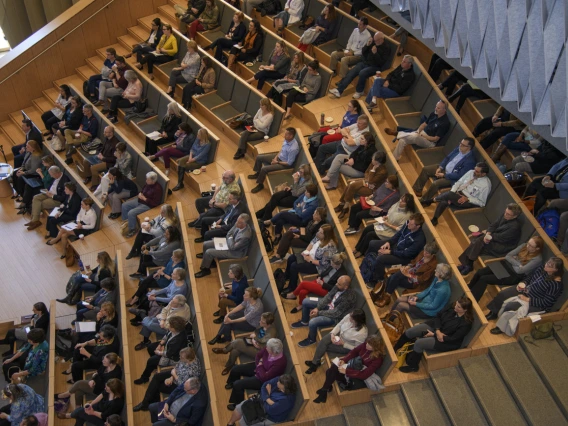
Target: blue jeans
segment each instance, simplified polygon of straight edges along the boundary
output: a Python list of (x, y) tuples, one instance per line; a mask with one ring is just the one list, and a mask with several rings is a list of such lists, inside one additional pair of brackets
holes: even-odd
[(276, 214), (271, 220), (275, 227), (274, 231), (275, 235), (281, 235), (283, 230), (284, 225), (286, 224), (298, 227), (302, 225), (303, 221), (301, 217), (294, 212), (284, 211)]
[(501, 143), (505, 146), (510, 150), (526, 151), (530, 151), (532, 149), (529, 144), (522, 142), (515, 142), (515, 140), (520, 134), (520, 132), (513, 132), (504, 136)]
[(373, 97), (386, 99), (399, 97), (400, 95), (392, 89), (383, 87), (385, 79), (380, 78), (375, 80), (373, 85), (366, 98), (366, 102), (369, 103), (371, 102)]
[(139, 198), (134, 198), (122, 204), (122, 220), (128, 220), (128, 229), (131, 231), (135, 230), (137, 226), (137, 216), (142, 213), (151, 209), (149, 206), (139, 203)]
[[(93, 282), (89, 283), (81, 276), (83, 275), (79, 275), (75, 278), (74, 282), (78, 287), (80, 291), (86, 291), (95, 292), (99, 290), (101, 288), (97, 286), (98, 285), (91, 283)], [(95, 276), (94, 274), (91, 274), (91, 278)]]
[(301, 322), (309, 324), (309, 328), (308, 339), (309, 339), (315, 342), (318, 328), (321, 328), (336, 325), (336, 321), (330, 318), (323, 316), (318, 316), (310, 319), (309, 315), (311, 310), (317, 307), (318, 302), (310, 300), (307, 297), (302, 303), (302, 317)]
[(366, 80), (370, 77), (376, 74), (376, 72), (381, 70), (377, 67), (367, 65), (366, 62), (360, 62), (350, 69), (346, 76), (341, 80), (337, 88), (337, 89), (341, 94), (345, 89), (358, 75), (359, 79), (356, 86), (356, 91), (360, 93), (364, 91)]
[(166, 334), (166, 330), (160, 327), (158, 318), (145, 317), (142, 321), (142, 328), (140, 333), (143, 337), (148, 338), (150, 337), (152, 333), (156, 333), (157, 340), (161, 338)]

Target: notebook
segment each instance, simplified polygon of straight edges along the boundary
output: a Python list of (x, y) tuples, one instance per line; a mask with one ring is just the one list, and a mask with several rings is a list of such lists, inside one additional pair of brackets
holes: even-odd
[(501, 261), (497, 261), (499, 262), (494, 262), (488, 263), (488, 266), (495, 276), (499, 280), (510, 277), (510, 275), (506, 268), (504, 266)]

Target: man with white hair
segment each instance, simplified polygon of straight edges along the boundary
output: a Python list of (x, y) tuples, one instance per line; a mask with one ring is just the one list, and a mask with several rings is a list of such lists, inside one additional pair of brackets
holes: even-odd
[(106, 126), (104, 130), (104, 136), (101, 147), (97, 150), (97, 154), (84, 158), (82, 164), (82, 170), (79, 170), (79, 173), (84, 180), (85, 185), (90, 182), (92, 185), (90, 189), (94, 191), (100, 183), (99, 172), (105, 172), (116, 164), (117, 157), (114, 154), (116, 150), (116, 146), (119, 142), (115, 135), (115, 130), (113, 126)]
[(127, 201), (122, 206), (122, 220), (128, 220), (128, 230), (127, 239), (135, 235), (137, 231), (137, 217), (138, 215), (155, 207), (162, 203), (163, 189), (157, 181), (158, 175), (154, 172), (148, 172), (146, 175), (146, 183), (137, 197)]
[(61, 205), (67, 196), (64, 191), (65, 189), (65, 183), (69, 182), (69, 178), (64, 174), (58, 166), (51, 166), (48, 171), (50, 175), (54, 180), (49, 190), (45, 193), (41, 193), (34, 196), (32, 202), (32, 220), (24, 225), (28, 227), (28, 230), (32, 230), (42, 225), (41, 221), (39, 219), (40, 214), (43, 209), (52, 209)]
[[(149, 409), (153, 426), (170, 426), (184, 423), (194, 426), (203, 426), (203, 419), (208, 406), (208, 392), (204, 384), (202, 384), (198, 378), (193, 377), (177, 387), (169, 396), (164, 406), (159, 402), (150, 404)], [(159, 421), (159, 416), (164, 418)]]

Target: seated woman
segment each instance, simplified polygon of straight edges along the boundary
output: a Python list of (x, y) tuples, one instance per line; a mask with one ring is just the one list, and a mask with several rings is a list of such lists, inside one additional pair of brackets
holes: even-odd
[(197, 131), (197, 136), (191, 148), (189, 155), (179, 159), (177, 171), (178, 175), (178, 184), (171, 190), (174, 191), (181, 190), (184, 186), (183, 180), (187, 171), (198, 169), (207, 164), (209, 154), (211, 146), (207, 129), (202, 128)]
[(332, 257), (337, 251), (337, 242), (333, 227), (328, 224), (322, 225), (309, 245), (301, 254), (303, 261), (299, 261), (294, 253), (288, 257), (285, 273), (285, 279), (289, 280), (288, 287), (280, 293), (287, 299), (295, 300), (296, 296), (294, 293), (298, 284), (299, 272), (306, 275), (313, 274), (322, 274), (330, 266)]
[(455, 109), (458, 114), (460, 114), (461, 109), (468, 98), (477, 98), (474, 100), (480, 100), (490, 98), (485, 93), (474, 84), (472, 80), (467, 80), (467, 82), (460, 87), (455, 93), (448, 97), (448, 102), (452, 104), (455, 99), (458, 99)]
[(161, 207), (160, 214), (153, 219), (145, 218), (144, 222), (141, 225), (141, 229), (136, 235), (135, 240), (129, 253), (126, 258), (127, 260), (136, 257), (140, 257), (142, 245), (157, 237), (161, 237), (169, 226), (177, 227), (178, 223), (178, 219), (171, 205), (169, 204), (163, 204)]
[[(307, 72), (307, 67), (305, 63), (305, 56), (302, 51), (294, 53), (290, 67), (285, 74), (273, 82), (271, 88), (266, 96), (274, 101), (275, 104), (280, 105), (282, 104), (282, 97), (284, 93), (288, 93), (294, 86), (299, 84), (299, 82)], [(259, 81), (260, 84), (261, 77), (272, 71), (265, 70), (257, 72), (253, 78)], [(248, 82), (253, 82), (249, 78)], [(279, 75), (283, 74), (277, 71)], [(283, 49), (287, 49), (285, 45)]]
[(106, 117), (113, 123), (117, 123), (118, 121), (117, 117), (119, 108), (129, 108), (134, 107), (135, 103), (141, 99), (143, 91), (142, 84), (135, 72), (131, 70), (126, 70), (124, 76), (127, 81), (128, 85), (121, 95), (114, 95), (111, 100), (109, 111)]
[(160, 401), (160, 394), (170, 394), (180, 385), (186, 382), (189, 378), (193, 377), (200, 378), (202, 371), (201, 363), (192, 347), (187, 347), (180, 350), (179, 355), (179, 360), (172, 369), (159, 372), (154, 374), (146, 390), (143, 400), (132, 408), (134, 412), (143, 411), (147, 411), (150, 404)]
[(270, 99), (265, 97), (260, 100), (260, 107), (253, 119), (253, 125), (250, 131), (246, 128), (241, 134), (238, 144), (238, 148), (233, 158), (236, 160), (244, 157), (246, 152), (247, 142), (262, 141), (268, 134), (274, 118), (274, 109)]
[(534, 179), (528, 186), (525, 192), (524, 196), (535, 196), (535, 202), (533, 211), (537, 214), (545, 205), (547, 200), (562, 199), (568, 198), (568, 193), (566, 188), (568, 187), (568, 158), (566, 158), (556, 164), (548, 171), (544, 177)]
[(417, 372), (419, 369), (419, 363), (425, 350), (437, 352), (446, 352), (456, 350), (461, 348), (463, 340), (471, 330), (474, 319), (472, 302), (467, 296), (463, 296), (454, 303), (439, 312), (436, 317), (410, 328), (405, 331), (397, 342), (394, 347), (395, 352), (402, 348), (405, 343), (414, 341), (413, 350), (406, 355), (406, 366), (400, 367), (400, 371), (404, 373)]
[(74, 394), (76, 407), (83, 405), (83, 398), (86, 397), (90, 399), (103, 392), (106, 383), (112, 379), (121, 379), (123, 371), (121, 365), (123, 360), (115, 353), (108, 353), (103, 357), (102, 364), (92, 376), (90, 380), (80, 380), (73, 384), (68, 391), (55, 395), (56, 399), (66, 404), (69, 400)]
[(318, 71), (319, 67), (319, 61), (313, 60), (307, 64), (308, 71), (304, 76), (295, 89), (289, 92), (286, 99), (286, 114), (284, 119), (288, 120), (292, 118), (291, 111), (292, 107), (295, 102), (304, 102), (306, 103), (312, 101), (318, 94), (321, 84), (321, 76)]
[(266, 347), (262, 349), (256, 354), (254, 362), (245, 363), (233, 366), (229, 374), (225, 388), (231, 390), (231, 394), (227, 408), (231, 411), (235, 410), (237, 404), (241, 403), (244, 399), (245, 389), (250, 390), (260, 390), (263, 383), (269, 380), (279, 376), (285, 372), (287, 363), (287, 359), (284, 355), (282, 341), (276, 338), (268, 339)]
[(243, 41), (247, 32), (245, 24), (243, 23), (244, 15), (242, 12), (235, 12), (228, 30), (225, 36), (219, 38), (209, 45), (202, 48), (205, 50), (215, 50), (214, 58), (220, 62), (221, 62), (223, 57), (223, 50), (228, 49)]
[[(114, 154), (117, 160), (114, 166), (116, 168), (121, 172), (123, 176), (129, 179), (133, 179), (132, 170), (132, 156), (127, 150), (127, 145), (123, 142), (119, 142), (116, 146)], [(95, 190), (94, 194), (102, 203), (106, 202), (108, 194), (110, 183), (108, 176), (109, 176), (109, 172), (108, 172), (101, 177), (101, 182)]]
[(439, 250), (437, 243), (433, 241), (424, 245), (424, 250), (414, 259), (407, 265), (403, 267), (397, 272), (393, 274), (388, 278), (386, 288), (381, 296), (377, 297), (377, 293), (371, 291), (371, 297), (377, 306), (381, 307), (388, 306), (391, 300), (391, 296), (398, 287), (402, 287), (409, 290), (422, 291), (426, 289), (431, 283), (432, 278), (435, 273), (437, 265), (437, 260), (436, 255)]
[(301, 312), (303, 300), (310, 294), (314, 294), (320, 297), (324, 297), (336, 284), (339, 277), (348, 274), (343, 264), (348, 257), (344, 252), (332, 254), (329, 266), (322, 271), (314, 281), (301, 281), (297, 288), (292, 292), (293, 298), (289, 292), (286, 296), (287, 299), (295, 299), (298, 295), (298, 306), (295, 307), (289, 312), (294, 313)]
[(288, 211), (280, 212), (269, 220), (263, 222), (265, 226), (269, 226), (273, 224), (275, 226), (274, 233), (274, 245), (276, 245), (280, 242), (284, 225), (288, 224), (302, 227), (306, 225), (318, 206), (318, 198), (317, 200), (318, 187), (313, 184), (306, 185), (306, 191), (295, 200), (293, 209)]
[(155, 155), (149, 155), (149, 160), (153, 161), (158, 158), (163, 157), (164, 159), (165, 172), (166, 176), (169, 176), (171, 158), (180, 158), (189, 155), (192, 147), (195, 141), (195, 136), (189, 124), (184, 122), (179, 124), (178, 130), (175, 134), (175, 145), (160, 149)]
[(173, 33), (173, 27), (169, 24), (163, 24), (162, 28), (163, 34), (160, 39), (160, 40), (154, 51), (146, 53), (141, 53), (138, 62), (133, 65), (141, 71), (143, 68), (144, 64), (148, 63), (148, 74), (151, 80), (154, 80), (153, 70), (154, 64), (162, 64), (174, 60), (178, 52), (177, 40)]
[(324, 8), (319, 16), (315, 20), (314, 26), (309, 28), (301, 35), (298, 47), (300, 50), (305, 52), (310, 45), (318, 46), (330, 40), (335, 31), (335, 29), (338, 23), (337, 15), (333, 4), (327, 4)]
[[(274, 192), (268, 202), (263, 208), (256, 212), (256, 217), (264, 221), (271, 220), (273, 211), (277, 207), (294, 207), (294, 202), (299, 196), (305, 192), (307, 186), (313, 183), (310, 166), (307, 164), (301, 164), (296, 172), (292, 174), (292, 184), (288, 185), (287, 181), (284, 186), (280, 185), (274, 189)], [(275, 189), (284, 188), (280, 190)]]
[[(292, 376), (288, 374), (283, 374), (279, 377), (273, 378), (263, 383), (260, 394), (260, 399), (266, 418), (262, 423), (267, 425), (285, 422), (288, 420), (290, 413), (295, 405), (296, 399), (297, 386)], [(255, 426), (249, 424), (243, 416), (242, 403), (236, 405), (227, 426), (234, 426), (238, 420), (239, 425), (248, 426)], [(261, 423), (255, 423), (257, 426)]]
[(37, 328), (33, 328), (27, 334), (27, 343), (22, 346), (13, 356), (4, 360), (2, 364), (3, 371), (6, 382), (13, 380), (14, 384), (44, 373), (46, 369), (49, 350), (48, 343), (45, 339), (46, 335), (43, 329)]
[(153, 372), (158, 366), (165, 367), (175, 365), (180, 359), (180, 351), (187, 346), (187, 335), (185, 330), (186, 324), (186, 320), (177, 316), (173, 316), (169, 321), (167, 334), (160, 341), (138, 348), (137, 346), (135, 350), (140, 350), (146, 347), (150, 358), (146, 361), (146, 366), (139, 379), (134, 380), (134, 384), (140, 385), (149, 382), (151, 376)]
[(188, 292), (188, 286), (186, 280), (186, 270), (181, 268), (176, 268), (172, 273), (172, 278), (168, 286), (159, 290), (153, 290), (146, 294), (144, 298), (140, 300), (138, 310), (135, 310), (137, 316), (141, 313), (137, 311), (150, 311), (153, 305), (165, 306), (165, 305), (169, 304), (173, 297), (179, 294), (187, 298)]
[(76, 191), (77, 188), (75, 182), (66, 182), (64, 185), (64, 192), (66, 196), (63, 202), (59, 207), (57, 213), (53, 216), (50, 215), (47, 219), (46, 226), (47, 233), (44, 237), (49, 240), (45, 244), (52, 245), (51, 240), (56, 238), (59, 232), (58, 225), (62, 225), (74, 221), (81, 209), (82, 199)]
[(108, 216), (108, 218), (114, 220), (121, 216), (122, 200), (133, 198), (138, 194), (138, 187), (134, 181), (124, 176), (120, 170), (116, 167), (112, 167), (108, 172), (107, 177), (109, 182), (108, 195), (108, 203), (111, 207), (111, 212)]
[[(390, 175), (382, 185), (375, 189), (373, 195), (365, 198), (361, 198), (359, 204), (354, 204), (349, 213), (348, 228), (345, 232), (345, 235), (351, 235), (357, 233), (364, 219), (385, 216), (391, 207), (400, 200), (399, 181), (397, 175)], [(337, 216), (341, 219), (346, 216), (344, 213)], [(346, 212), (345, 208), (342, 212)]]
[(70, 305), (74, 305), (79, 301), (82, 291), (99, 291), (101, 282), (106, 279), (114, 277), (115, 271), (115, 264), (107, 251), (102, 251), (97, 254), (96, 260), (97, 265), (94, 269), (90, 270), (90, 265), (86, 265), (84, 273), (78, 274), (74, 274), (72, 278), (73, 282), (66, 297), (63, 299), (55, 299), (61, 303), (65, 303)]
[(154, 332), (158, 340), (164, 337), (167, 332), (169, 325), (169, 321), (172, 317), (177, 316), (185, 320), (186, 322), (190, 320), (191, 312), (185, 296), (181, 294), (176, 294), (167, 305), (159, 312), (153, 313), (157, 310), (153, 309), (148, 312), (148, 316), (144, 317), (141, 324), (142, 328), (139, 334), (143, 336), (143, 342), (140, 343), (141, 347), (147, 347), (150, 343), (150, 337)]
[(305, 227), (290, 227), (286, 233), (284, 233), (280, 241), (275, 255), (270, 259), (270, 263), (278, 263), (282, 262), (289, 249), (292, 247), (303, 248), (307, 247), (315, 236), (321, 226), (326, 223), (327, 215), (327, 211), (325, 207), (317, 207), (312, 216), (312, 218)]
[(76, 306), (77, 310), (76, 315), (76, 320), (71, 323), (73, 324), (77, 321), (85, 321), (83, 320), (95, 321), (97, 314), (100, 310), (103, 303), (108, 302), (112, 302), (115, 306), (118, 298), (118, 288), (113, 278), (106, 278), (101, 281), (101, 289), (96, 292), (93, 296), (86, 297), (84, 301), (78, 302)]
[(13, 329), (9, 329), (3, 339), (0, 339), (0, 345), (9, 345), (10, 349), (2, 354), (2, 357), (10, 356), (13, 354), (12, 350), (13, 344), (17, 341), (27, 342), (28, 338), (26, 328), (35, 329), (33, 328), (42, 329), (46, 335), (49, 327), (50, 319), (49, 311), (43, 302), (38, 302), (33, 305), (32, 309), (33, 315), (30, 322), (21, 327)]
[(535, 131), (526, 126), (521, 132), (515, 132), (509, 133), (502, 138), (501, 142), (493, 152), (491, 158), (495, 163), (499, 162), (503, 154), (508, 150), (514, 150), (524, 152), (525, 156), (532, 153), (533, 148), (538, 152), (538, 148), (540, 148), (544, 142), (544, 139)]
[(381, 223), (375, 222), (365, 227), (357, 243), (353, 252), (355, 258), (358, 258), (367, 252), (370, 242), (376, 240), (387, 240), (394, 236), (417, 210), (414, 197), (411, 193), (407, 193), (401, 196), (399, 201), (392, 205), (389, 209), (386, 216), (383, 216), (383, 220)]
[(73, 348), (78, 343), (82, 343), (94, 339), (104, 325), (110, 325), (114, 327), (118, 327), (118, 315), (115, 309), (115, 304), (110, 301), (106, 301), (100, 304), (100, 309), (96, 314), (96, 323), (94, 332), (79, 332), (70, 329), (62, 331), (58, 329), (58, 335), (62, 335), (62, 337), (70, 336)]
[(52, 127), (63, 119), (64, 114), (67, 105), (70, 101), (72, 96), (71, 91), (68, 85), (62, 84), (59, 88), (60, 92), (56, 100), (53, 105), (54, 107), (50, 110), (45, 112), (40, 116), (43, 122), (46, 130), (43, 134), (43, 136), (48, 136), (52, 135)]
[[(347, 103), (347, 111), (343, 117), (339, 130), (345, 128), (356, 123), (358, 118), (362, 114), (361, 104), (357, 100), (353, 99)], [(343, 137), (340, 131), (336, 129), (335, 134), (328, 134), (322, 137), (321, 144), (325, 144), (333, 142), (340, 141)], [(318, 128), (318, 132), (327, 132), (332, 128), (328, 126)]]
[(302, 13), (305, 5), (304, 0), (287, 0), (284, 6), (284, 10), (275, 15), (273, 19), (273, 24), (278, 36), (282, 38), (284, 29), (287, 25), (295, 23), (300, 21), (302, 17)]
[(212, 91), (215, 87), (216, 74), (213, 66), (213, 62), (210, 57), (204, 55), (201, 59), (201, 66), (196, 78), (188, 84), (184, 86), (182, 96), (182, 104), (185, 109), (191, 110), (193, 98)]
[(223, 348), (212, 348), (214, 354), (230, 354), (221, 375), (227, 375), (235, 364), (239, 356), (243, 354), (253, 359), (259, 351), (266, 347), (266, 343), (272, 338), (277, 338), (277, 331), (274, 325), (274, 314), (270, 312), (266, 312), (261, 315), (259, 327), (247, 337), (241, 337), (234, 340)]
[(48, 141), (55, 137), (58, 137), (58, 143), (52, 142), (53, 150), (60, 151), (64, 150), (65, 142), (64, 132), (66, 129), (75, 130), (79, 129), (83, 117), (82, 106), (83, 106), (81, 98), (77, 96), (73, 96), (65, 107), (65, 111), (61, 120), (51, 126), (53, 137), (48, 137)]
[(122, 220), (128, 220), (128, 231), (127, 238), (130, 238), (135, 235), (137, 231), (136, 227), (138, 222), (137, 217), (140, 214), (158, 206), (162, 201), (163, 189), (157, 181), (159, 176), (154, 172), (150, 172), (146, 173), (146, 179), (144, 187), (137, 197), (127, 201), (122, 204)]
[[(18, 214), (20, 215), (31, 213), (31, 207), (34, 196), (40, 193), (42, 189), (49, 190), (54, 180), (48, 171), (51, 166), (55, 165), (53, 157), (54, 156), (48, 155), (42, 157), (41, 161), (41, 165), (36, 171), (41, 182), (39, 186), (32, 186), (26, 182), (23, 193), (21, 197), (21, 203), (15, 208), (19, 210)], [(33, 180), (37, 182), (37, 179)]]
[(163, 34), (162, 27), (162, 23), (160, 18), (156, 17), (150, 23), (151, 27), (150, 32), (148, 38), (144, 42), (136, 44), (133, 48), (131, 53), (124, 55), (125, 58), (130, 58), (132, 54), (136, 54), (137, 62), (140, 63), (142, 59), (142, 55), (149, 53), (155, 50), (159, 43)]
[(264, 38), (259, 21), (255, 19), (252, 19), (249, 24), (249, 29), (242, 43), (239, 42), (230, 49), (229, 54), (227, 67), (234, 72), (236, 68), (235, 61), (243, 62), (250, 62), (255, 61), (258, 56), (261, 52)]
[(481, 299), (488, 285), (492, 284), (502, 287), (511, 286), (526, 279), (536, 269), (542, 265), (542, 250), (544, 246), (544, 240), (539, 236), (535, 236), (530, 238), (526, 244), (522, 244), (508, 253), (500, 263), (505, 269), (508, 275), (507, 277), (497, 278), (489, 266), (477, 270), (468, 285), (469, 289), (477, 302)]
[[(42, 159), (42, 149), (37, 141), (33, 140), (29, 140), (26, 144), (25, 149), (25, 153), (23, 163), (21, 167), (12, 173), (12, 182), (13, 188), (18, 196), (22, 197), (26, 186), (26, 179), (37, 179), (38, 175), (37, 170), (41, 167)], [(16, 200), (21, 202), (21, 197)]]
[(174, 226), (168, 226), (164, 232), (163, 236), (152, 239), (141, 247), (141, 254), (138, 271), (130, 275), (131, 277), (136, 278), (146, 276), (146, 267), (164, 266), (168, 263), (174, 250), (180, 248), (181, 242), (181, 236), (178, 228)]
[(434, 278), (430, 286), (420, 293), (408, 296), (402, 296), (397, 299), (392, 306), (391, 311), (407, 312), (411, 318), (419, 319), (435, 317), (447, 304), (451, 294), (451, 290), (449, 280), (452, 274), (451, 268), (448, 264), (440, 263), (435, 267)]
[(76, 426), (82, 426), (86, 424), (97, 426), (105, 426), (109, 417), (115, 414), (121, 414), (125, 404), (125, 387), (123, 382), (117, 378), (112, 378), (106, 382), (104, 389), (93, 401), (83, 407), (77, 407), (71, 414), (64, 414), (58, 413), (58, 418), (63, 419), (74, 418)]
[(2, 398), (8, 400), (9, 404), (1, 408), (0, 415), (0, 426), (20, 426), (24, 421), (27, 416), (31, 416), (37, 413), (43, 413), (48, 411), (43, 397), (39, 395), (30, 387), (24, 384), (8, 384), (2, 392)]
[(191, 40), (195, 40), (197, 32), (206, 31), (216, 29), (219, 25), (219, 9), (214, 0), (205, 0), (205, 7), (199, 18), (193, 21), (190, 25), (188, 31), (189, 37)]
[(328, 183), (324, 189), (331, 190), (336, 189), (340, 174), (344, 175), (348, 178), (361, 178), (365, 176), (365, 173), (372, 161), (373, 156), (376, 151), (375, 140), (370, 132), (364, 132), (360, 140), (360, 145), (350, 154), (340, 154), (335, 157), (322, 182)]
[[(385, 350), (383, 340), (377, 335), (368, 336), (365, 342), (350, 351), (347, 355), (340, 359), (338, 367), (334, 362), (326, 372), (326, 378), (322, 387), (317, 391), (318, 397), (312, 402), (317, 403), (325, 403), (327, 400), (327, 394), (332, 391), (332, 385), (336, 381), (347, 390), (361, 389), (366, 387), (365, 380), (378, 370), (383, 362)], [(363, 369), (359, 370), (348, 367), (348, 362), (356, 357), (360, 357), (363, 364)]]
[(179, 126), (182, 122), (181, 113), (177, 102), (173, 101), (168, 104), (166, 113), (162, 119), (160, 127), (157, 131), (161, 136), (157, 139), (152, 139), (146, 136), (144, 154), (148, 156), (156, 154), (160, 145), (168, 144), (176, 139), (175, 135), (179, 128)]
[(218, 296), (219, 300), (218, 304), (219, 310), (213, 314), (216, 318), (213, 322), (216, 324), (222, 324), (225, 316), (229, 307), (235, 307), (243, 302), (245, 289), (249, 287), (248, 279), (244, 273), (241, 264), (231, 264), (229, 268), (228, 275), (232, 282), (229, 284), (225, 284), (220, 290)]
[(176, 67), (171, 71), (166, 94), (173, 98), (174, 96), (177, 84), (184, 84), (189, 83), (197, 77), (200, 68), (201, 60), (198, 51), (198, 47), (196, 42), (192, 40), (187, 42), (187, 52), (182, 61), (179, 67)]
[(226, 315), (222, 325), (214, 338), (208, 342), (211, 346), (219, 343), (223, 343), (231, 341), (231, 331), (251, 332), (256, 330), (259, 326), (261, 316), (264, 310), (263, 304), (260, 299), (262, 292), (261, 288), (251, 287), (246, 288), (243, 298), (243, 302), (232, 310), (230, 314)]
[[(561, 259), (557, 257), (552, 257), (543, 265), (538, 267), (529, 275), (525, 281), (521, 281), (517, 286), (511, 286), (499, 292), (492, 301), (487, 304), (490, 313), (485, 316), (489, 320), (495, 319), (506, 311), (517, 311), (522, 308), (521, 317), (533, 312), (547, 312), (551, 310), (563, 291), (562, 279), (563, 271), (563, 264)], [(505, 321), (500, 327), (495, 327), (490, 331), (494, 334), (501, 334), (508, 324)], [(509, 299), (517, 297), (512, 300)]]
[(322, 364), (322, 359), (326, 353), (341, 355), (345, 355), (355, 348), (364, 343), (368, 336), (368, 329), (366, 325), (366, 317), (365, 312), (361, 309), (354, 309), (351, 313), (347, 315), (332, 329), (330, 333), (324, 335), (318, 343), (312, 360), (305, 361), (305, 364), (309, 367), (305, 374), (313, 374)]

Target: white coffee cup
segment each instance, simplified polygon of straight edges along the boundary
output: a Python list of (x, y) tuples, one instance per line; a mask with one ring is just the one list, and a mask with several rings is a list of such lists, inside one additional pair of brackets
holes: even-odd
[(149, 222), (150, 220), (150, 218), (149, 217), (145, 217), (144, 220), (145, 222)]
[(519, 283), (517, 287), (518, 287), (518, 289), (522, 291), (523, 290), (526, 288), (526, 284), (524, 282), (520, 282), (522, 283)]
[(269, 140), (269, 136), (267, 134), (265, 137), (264, 135), (264, 140), (267, 141)]
[(214, 191), (216, 190), (216, 185), (217, 184), (213, 183), (211, 185), (211, 190)]
[(486, 234), (484, 238), (485, 240), (489, 242), (490, 241), (492, 240), (492, 235)]
[(84, 236), (85, 238), (84, 234), (81, 234), (78, 236), (80, 240), (84, 240)]
[(206, 166), (202, 166), (201, 168), (201, 172), (205, 172), (206, 170)]

